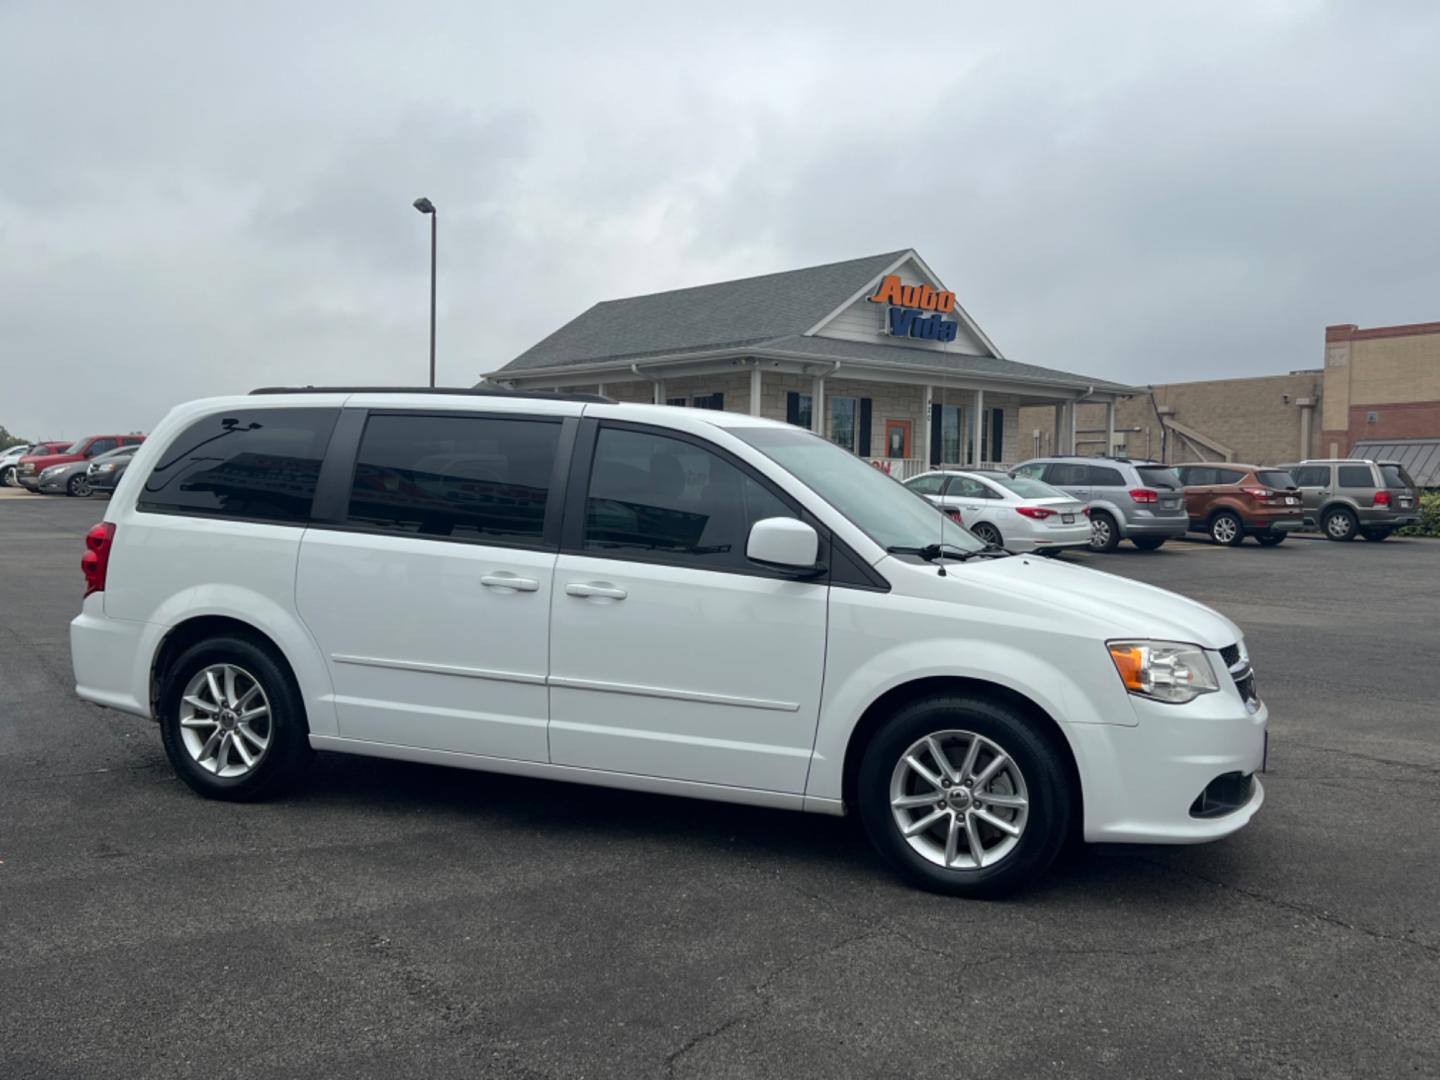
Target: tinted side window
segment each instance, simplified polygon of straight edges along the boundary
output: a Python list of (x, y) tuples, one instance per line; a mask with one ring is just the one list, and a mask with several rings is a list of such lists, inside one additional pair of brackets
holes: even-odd
[(1182, 485), (1189, 486), (1209, 486), (1214, 484), (1216, 472), (1213, 468), (1196, 466), (1178, 469)]
[(1085, 486), (1089, 484), (1087, 465), (1071, 463), (1052, 463), (1046, 467), (1044, 482), (1057, 486)]
[(921, 495), (938, 495), (946, 479), (944, 474), (932, 474), (919, 477), (907, 482), (906, 486), (911, 490)]
[(968, 499), (985, 499), (993, 497), (988, 488), (978, 481), (969, 477), (956, 477), (949, 490), (949, 494)]
[(381, 415), (370, 416), (361, 440), (349, 503), (348, 521), (369, 528), (428, 537), (505, 544), (538, 543), (543, 536), (546, 502), (562, 424), (545, 420), (433, 415)]
[(107, 452), (116, 448), (118, 444), (118, 439), (111, 437), (107, 437), (94, 440), (88, 445), (85, 451), (85, 457), (94, 457)]
[(1371, 470), (1368, 466), (1351, 465), (1347, 466), (1343, 465), (1338, 467), (1338, 485), (1343, 488), (1367, 488), (1375, 486)]
[(208, 416), (189, 427), (166, 448), (141, 490), (137, 510), (303, 524), (309, 517), (321, 461), (338, 414), (336, 409), (293, 408), (289, 409), (242, 409)]
[(1218, 478), (1215, 483), (1228, 485), (1233, 484), (1239, 484), (1244, 478), (1246, 474), (1245, 470), (1227, 469), (1216, 469)]
[(1415, 486), (1406, 470), (1400, 464), (1384, 464), (1379, 466), (1388, 488), (1394, 489), (1407, 490)]
[(1300, 466), (1290, 471), (1297, 487), (1322, 487), (1329, 483), (1329, 466)]
[(1100, 466), (1088, 466), (1089, 484), (1096, 487), (1125, 487), (1125, 482), (1123, 476), (1118, 469)]
[(795, 517), (791, 509), (769, 490), (717, 454), (695, 444), (662, 435), (603, 427), (599, 432), (587, 495), (584, 549), (595, 554), (718, 570), (756, 570), (744, 555), (750, 527), (756, 521), (776, 516)]

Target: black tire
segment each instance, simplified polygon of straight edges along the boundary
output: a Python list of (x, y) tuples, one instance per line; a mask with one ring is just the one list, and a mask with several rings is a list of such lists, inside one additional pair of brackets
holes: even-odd
[(15, 486), (14, 477), (14, 466), (6, 466), (0, 469), (0, 486)]
[(1286, 538), (1286, 534), (1278, 532), (1258, 533), (1255, 538), (1260, 545), (1268, 547), (1279, 546)]
[(1341, 507), (1330, 510), (1325, 513), (1321, 521), (1322, 531), (1328, 540), (1340, 542), (1348, 542), (1354, 539), (1358, 529), (1358, 523), (1354, 514), (1346, 508)]
[(1380, 527), (1376, 528), (1361, 528), (1360, 533), (1367, 541), (1380, 542), (1388, 538), (1393, 531), (1389, 528)]
[(1207, 528), (1207, 532), (1215, 543), (1227, 546), (1237, 546), (1243, 543), (1245, 535), (1243, 523), (1239, 516), (1229, 511), (1221, 511), (1212, 517)]
[[(268, 646), (246, 636), (229, 635), (207, 639), (185, 649), (170, 665), (162, 677), (158, 713), (163, 745), (175, 771), (194, 790), (205, 797), (230, 801), (255, 801), (278, 795), (298, 779), (313, 756), (309, 743), (303, 700), (292, 673)], [(253, 767), (242, 776), (225, 777), (203, 768), (184, 743), (181, 722), (182, 699), (189, 681), (211, 665), (232, 664), (259, 684), (269, 707), (269, 743)]]
[(1105, 511), (1093, 511), (1090, 516), (1091, 529), (1090, 550), (1103, 553), (1114, 552), (1120, 541), (1119, 529), (1113, 517)]
[(87, 497), (91, 494), (91, 490), (88, 479), (83, 473), (77, 473), (66, 483), (66, 494), (70, 497)]
[(998, 529), (992, 524), (982, 522), (971, 528), (972, 535), (988, 546), (998, 548), (1003, 546), (1003, 539)]
[[(918, 700), (903, 707), (875, 733), (864, 752), (857, 780), (856, 800), (862, 823), (879, 853), (903, 878), (926, 890), (969, 897), (997, 897), (1034, 881), (1048, 868), (1065, 841), (1072, 811), (1072, 798), (1062, 758), (1025, 715), (1001, 703), (979, 695), (949, 694)], [(970, 732), (1000, 747), (1022, 774), (1028, 806), (1022, 832), (1011, 848), (991, 866), (948, 868), (918, 852), (902, 834), (890, 802), (892, 777), (906, 752), (918, 741), (941, 732)], [(934, 827), (948, 832), (948, 817)], [(993, 840), (1003, 835), (984, 826)], [(927, 807), (901, 813), (929, 813)], [(919, 837), (929, 843), (927, 832)]]
[(1132, 542), (1137, 549), (1144, 551), (1152, 551), (1157, 550), (1165, 543), (1166, 537), (1157, 537), (1141, 536), (1131, 538)]

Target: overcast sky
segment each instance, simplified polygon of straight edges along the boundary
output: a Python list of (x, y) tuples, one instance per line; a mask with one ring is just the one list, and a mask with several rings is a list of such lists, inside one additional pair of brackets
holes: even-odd
[(1319, 366), (1325, 324), (1440, 320), (1440, 6), (1432, 3), (816, 4), (322, 3), (0, 2), (0, 424), (32, 438), (149, 428), (177, 401), (276, 383), (421, 383), (427, 364), (428, 228), (410, 201), (426, 194), (440, 207), (439, 381), (469, 385), (596, 301), (915, 246), (1010, 358), (1142, 384)]

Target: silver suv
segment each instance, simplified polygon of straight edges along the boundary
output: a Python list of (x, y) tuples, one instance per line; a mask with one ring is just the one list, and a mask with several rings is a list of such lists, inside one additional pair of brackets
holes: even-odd
[(1167, 539), (1183, 536), (1189, 527), (1181, 483), (1175, 469), (1152, 461), (1097, 457), (1066, 456), (1033, 459), (1017, 466), (1012, 473), (1041, 480), (1090, 505), (1091, 550), (1112, 552), (1122, 539), (1129, 539), (1138, 548), (1149, 551), (1159, 548)]
[(1418, 493), (1415, 483), (1400, 463), (1365, 459), (1310, 459), (1295, 465), (1281, 467), (1290, 472), (1300, 492), (1306, 525), (1320, 528), (1328, 540), (1350, 541), (1358, 534), (1371, 541), (1383, 541), (1397, 528), (1419, 521)]

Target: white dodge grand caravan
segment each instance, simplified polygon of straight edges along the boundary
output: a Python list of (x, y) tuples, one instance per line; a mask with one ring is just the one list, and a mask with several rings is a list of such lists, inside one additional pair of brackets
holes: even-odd
[(913, 883), (943, 892), (994, 896), (1042, 873), (1071, 832), (1093, 842), (1188, 843), (1220, 838), (1244, 826), (1261, 806), (1266, 720), (1238, 628), (1216, 612), (1177, 595), (1099, 572), (984, 547), (933, 506), (842, 449), (807, 431), (750, 416), (539, 393), (282, 390), (179, 406), (142, 446), (86, 546), (84, 609), (71, 626), (77, 692), (89, 701), (156, 719), (172, 766), (201, 795), (236, 800), (263, 798), (296, 779), (313, 750), (330, 750), (833, 814), (855, 809), (882, 855)]

